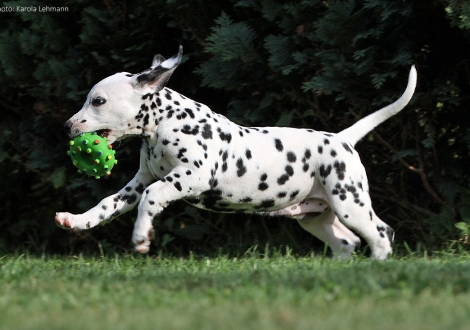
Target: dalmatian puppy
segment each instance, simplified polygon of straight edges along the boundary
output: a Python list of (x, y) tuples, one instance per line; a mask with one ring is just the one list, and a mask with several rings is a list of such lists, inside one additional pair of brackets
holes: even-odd
[(376, 215), (372, 207), (366, 173), (354, 145), (375, 127), (404, 108), (413, 95), (417, 78), (416, 70), (412, 66), (405, 92), (397, 101), (360, 120), (337, 134), (306, 129), (275, 127), (242, 127), (205, 106), (164, 86), (181, 61), (183, 49), (180, 45), (179, 53), (166, 61), (161, 55), (156, 55), (150, 68), (138, 74), (123, 72), (107, 77), (92, 88), (81, 110), (64, 124), (71, 139), (83, 132), (95, 131), (108, 138), (111, 143), (130, 136), (140, 136), (143, 141), (140, 156), (140, 169), (132, 180), (117, 193), (105, 198), (96, 206), (82, 214), (56, 213), (55, 221), (58, 226), (70, 230), (85, 230), (107, 222), (138, 205), (138, 215), (132, 235), (132, 242), (137, 252), (146, 253), (154, 236), (152, 221), (170, 202), (181, 199), (197, 207), (218, 212), (245, 213), (257, 213), (272, 216), (284, 216), (297, 220), (304, 229), (328, 244), (337, 257), (348, 258), (360, 244), (360, 239), (353, 231), (362, 236), (369, 244), (374, 259), (386, 259), (392, 252), (393, 230)]

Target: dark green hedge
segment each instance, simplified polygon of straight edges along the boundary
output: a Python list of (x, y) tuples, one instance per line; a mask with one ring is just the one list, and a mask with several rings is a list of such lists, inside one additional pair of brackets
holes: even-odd
[[(173, 76), (169, 86), (241, 124), (305, 127), (336, 132), (352, 124), (359, 118), (393, 101), (404, 91), (410, 66), (416, 64), (419, 77), (417, 92), (409, 106), (401, 113), (378, 128), (357, 145), (368, 173), (375, 210), (380, 217), (396, 229), (398, 243), (405, 241), (412, 247), (419, 243), (430, 249), (442, 247), (470, 232), (469, 156), (470, 140), (469, 109), (470, 5), (468, 1), (444, 0), (292, 1), (258, 0), (232, 1), (174, 0), (108, 1), (75, 0), (71, 1), (7, 1), (0, 6), (16, 8), (13, 12), (0, 12), (0, 106), (2, 115), (0, 130), (0, 212), (0, 249), (12, 250), (26, 248), (49, 252), (97, 251), (99, 246), (119, 251), (128, 248), (135, 212), (130, 212), (108, 226), (75, 235), (56, 228), (53, 220), (55, 211), (82, 212), (124, 185), (138, 169), (139, 141), (135, 138), (117, 145), (119, 165), (109, 180), (93, 180), (79, 176), (66, 155), (67, 139), (62, 124), (80, 109), (90, 88), (101, 79), (118, 71), (138, 72), (148, 67), (154, 54), (173, 55), (181, 43), (184, 47), (184, 60)], [(168, 249), (172, 251), (232, 249), (258, 244), (289, 245), (304, 252), (318, 245), (291, 220), (210, 214), (176, 202), (156, 219), (157, 239), (153, 250)], [(68, 12), (18, 12), (16, 6), (67, 6)]]

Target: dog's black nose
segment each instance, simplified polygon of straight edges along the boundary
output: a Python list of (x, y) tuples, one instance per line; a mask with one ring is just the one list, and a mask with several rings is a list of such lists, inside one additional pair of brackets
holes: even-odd
[(65, 128), (66, 133), (70, 135), (71, 131), (72, 123), (69, 119), (64, 125), (64, 130)]

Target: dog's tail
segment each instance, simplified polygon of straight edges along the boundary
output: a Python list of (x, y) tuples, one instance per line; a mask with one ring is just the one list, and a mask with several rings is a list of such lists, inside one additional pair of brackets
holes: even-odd
[(377, 126), (403, 109), (409, 102), (415, 90), (417, 78), (417, 73), (414, 64), (411, 68), (409, 75), (408, 84), (404, 93), (397, 101), (371, 114), (360, 120), (348, 128), (338, 133), (338, 136), (342, 136), (354, 146), (361, 138)]

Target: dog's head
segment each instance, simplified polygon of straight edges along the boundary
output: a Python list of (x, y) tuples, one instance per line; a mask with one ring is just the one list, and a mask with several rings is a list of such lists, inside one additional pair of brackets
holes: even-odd
[(145, 127), (141, 127), (135, 118), (141, 106), (144, 95), (155, 93), (163, 89), (174, 71), (181, 61), (182, 55), (182, 46), (180, 46), (178, 54), (167, 60), (160, 55), (154, 57), (151, 68), (138, 74), (132, 74), (124, 72), (115, 74), (104, 79), (95, 85), (88, 94), (86, 101), (81, 110), (69, 119), (64, 126), (71, 139), (83, 132), (97, 132), (102, 136), (106, 136), (110, 144), (129, 135), (140, 135), (145, 133)]

